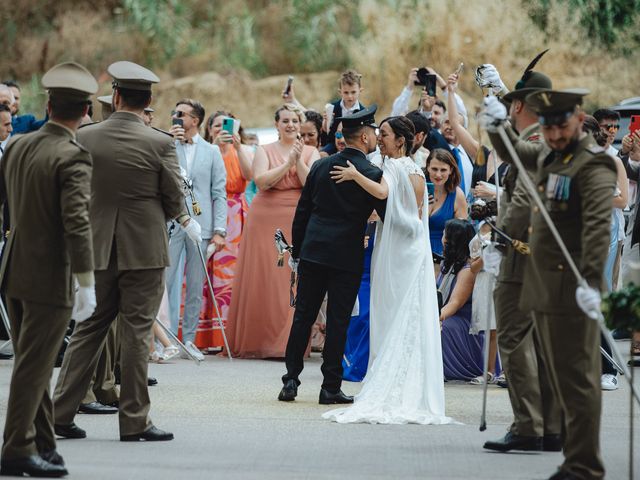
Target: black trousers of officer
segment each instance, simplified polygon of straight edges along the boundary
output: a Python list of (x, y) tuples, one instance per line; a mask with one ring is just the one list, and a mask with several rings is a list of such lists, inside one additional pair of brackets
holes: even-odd
[(293, 378), (300, 385), (299, 376), (303, 369), (303, 358), (309, 342), (312, 327), (315, 322), (323, 300), (328, 294), (327, 311), (326, 334), (323, 356), (322, 372), (324, 377), (322, 387), (332, 393), (337, 393), (341, 386), (343, 369), (342, 362), (348, 326), (359, 288), (362, 274), (333, 268), (315, 263), (302, 260), (298, 267), (298, 281), (296, 307), (292, 326), (287, 345), (285, 357), (287, 372), (282, 379), (284, 383)]

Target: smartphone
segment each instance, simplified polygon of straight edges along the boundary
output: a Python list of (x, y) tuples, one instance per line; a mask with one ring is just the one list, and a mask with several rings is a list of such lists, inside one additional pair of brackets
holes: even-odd
[(226, 117), (224, 118), (223, 119), (222, 126), (222, 130), (230, 134), (231, 135), (233, 135), (234, 131), (234, 121), (232, 118)]
[(429, 196), (434, 196), (435, 192), (435, 186), (434, 184), (430, 182), (426, 182), (427, 192)]
[(427, 81), (425, 86), (425, 90), (426, 90), (429, 96), (435, 97), (436, 95), (436, 75), (430, 74), (429, 74), (426, 79)]
[(172, 118), (172, 125), (178, 125), (182, 128), (184, 123), (182, 118)]
[(294, 78), (293, 76), (289, 76), (284, 90), (284, 95), (287, 96), (289, 95)]
[(629, 129), (629, 133), (632, 134), (636, 132), (638, 130), (640, 130), (640, 115), (631, 115), (630, 120)]

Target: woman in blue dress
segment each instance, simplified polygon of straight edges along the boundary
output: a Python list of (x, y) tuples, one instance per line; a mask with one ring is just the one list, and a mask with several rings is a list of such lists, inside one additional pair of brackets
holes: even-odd
[(367, 228), (367, 232), (364, 237), (368, 239), (365, 249), (365, 253), (364, 268), (358, 295), (359, 310), (357, 315), (352, 316), (349, 325), (345, 347), (343, 361), (343, 379), (348, 381), (359, 382), (363, 379), (367, 372), (369, 356), (369, 324), (370, 302), (370, 273), (371, 261), (374, 243), (376, 222), (370, 222)]
[(476, 275), (470, 270), (469, 243), (475, 235), (475, 231), (471, 223), (465, 220), (452, 219), (446, 224), (444, 236), (444, 259), (437, 283), (438, 289), (442, 296), (443, 304), (440, 317), (442, 328), (441, 334), (444, 375), (446, 380), (463, 380), (468, 381), (483, 374), (483, 334), (473, 335), (469, 333), (471, 323), (472, 305), (472, 294)]
[(430, 183), (434, 183), (434, 195), (433, 202), (429, 208), (429, 229), (432, 251), (442, 256), (442, 238), (446, 222), (454, 218), (466, 219), (468, 215), (467, 210), (467, 204), (463, 190), (459, 187), (460, 183), (460, 173), (455, 159), (451, 153), (444, 149), (434, 149), (429, 155), (426, 162), (425, 175)]

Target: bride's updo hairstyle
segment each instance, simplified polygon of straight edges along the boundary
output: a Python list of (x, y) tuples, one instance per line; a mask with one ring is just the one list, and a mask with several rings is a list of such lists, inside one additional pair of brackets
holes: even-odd
[(413, 148), (413, 144), (415, 133), (415, 128), (413, 123), (407, 118), (403, 116), (396, 116), (394, 117), (386, 117), (380, 124), (381, 127), (384, 123), (388, 123), (396, 137), (403, 138), (404, 142), (403, 147), (405, 156), (410, 156)]
[(444, 259), (441, 270), (443, 274), (450, 271), (455, 275), (467, 264), (470, 255), (469, 246), (469, 242), (472, 240), (476, 233), (474, 228), (468, 220), (452, 219), (446, 222), (444, 232), (443, 255)]

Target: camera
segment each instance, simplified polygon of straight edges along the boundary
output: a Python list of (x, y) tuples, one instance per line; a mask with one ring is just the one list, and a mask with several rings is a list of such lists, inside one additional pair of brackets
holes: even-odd
[(493, 200), (486, 202), (482, 199), (478, 199), (471, 205), (470, 212), (470, 218), (475, 221), (483, 220), (497, 215), (497, 202)]
[(418, 80), (413, 82), (417, 86), (423, 86), (427, 92), (431, 96), (436, 96), (436, 75), (430, 73), (425, 67), (418, 68), (417, 75)]

